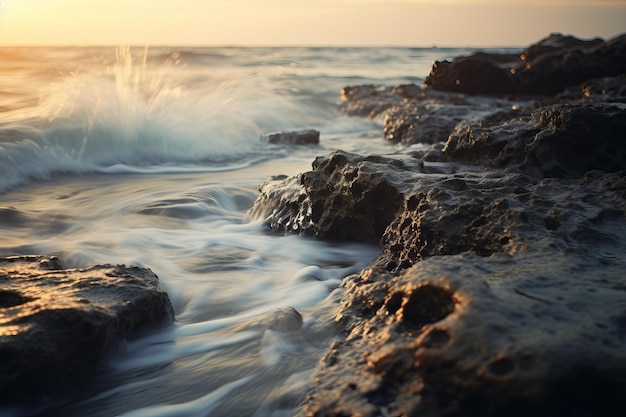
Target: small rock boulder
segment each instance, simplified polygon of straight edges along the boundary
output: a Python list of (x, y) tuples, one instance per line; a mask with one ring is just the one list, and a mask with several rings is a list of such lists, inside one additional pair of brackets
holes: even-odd
[(32, 401), (77, 385), (82, 379), (95, 371), (113, 345), (121, 339), (143, 329), (173, 322), (173, 311), (168, 295), (158, 286), (158, 277), (148, 269), (118, 265), (99, 265), (84, 269), (64, 269), (57, 258), (40, 256), (0, 257), (0, 403)]
[(315, 144), (319, 144), (320, 132), (312, 129), (307, 130), (288, 132), (272, 133), (267, 136), (267, 142), (275, 144), (300, 145)]

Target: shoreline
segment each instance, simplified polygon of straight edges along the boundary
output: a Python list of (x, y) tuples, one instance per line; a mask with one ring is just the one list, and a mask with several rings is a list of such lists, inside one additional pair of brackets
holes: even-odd
[[(319, 363), (314, 377), (314, 388), (305, 401), (301, 416), (448, 415), (452, 416), (615, 415), (626, 386), (626, 357), (621, 347), (626, 328), (626, 307), (622, 300), (626, 283), (620, 273), (626, 266), (626, 142), (626, 78), (608, 64), (609, 76), (566, 87), (556, 95), (550, 90), (525, 105), (512, 95), (504, 100), (494, 97), (493, 85), (473, 83), (473, 96), (454, 90), (465, 82), (452, 83), (452, 91), (441, 92), (412, 85), (390, 87), (358, 86), (343, 90), (344, 112), (365, 117), (385, 117), (385, 138), (407, 144), (433, 141), (430, 149), (367, 157), (337, 151), (313, 161), (313, 170), (287, 179), (265, 183), (252, 211), (273, 229), (333, 241), (380, 241), (384, 251), (366, 270), (344, 279), (342, 305), (334, 312), (346, 338), (333, 344)], [(559, 73), (561, 64), (572, 74), (571, 58), (605, 46), (564, 38), (575, 45), (547, 48), (524, 67), (549, 69), (548, 74)], [(497, 71), (497, 57), (490, 56), (467, 67), (463, 57), (445, 66), (448, 73), (460, 62), (470, 78), (487, 67)], [(484, 110), (482, 119), (466, 120), (465, 116), (478, 108)], [(553, 36), (527, 50), (558, 44)], [(612, 41), (617, 51), (623, 50), (626, 36)], [(443, 146), (431, 137), (448, 138)], [(509, 84), (500, 94), (511, 94)], [(541, 84), (541, 73), (532, 77)]]

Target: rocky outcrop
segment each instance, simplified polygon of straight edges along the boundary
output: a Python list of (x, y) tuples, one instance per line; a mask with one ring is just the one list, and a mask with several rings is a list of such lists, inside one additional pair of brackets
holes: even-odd
[(159, 288), (157, 276), (148, 269), (118, 265), (102, 265), (84, 269), (64, 269), (57, 258), (38, 256), (0, 257), (0, 402), (29, 401), (73, 387), (97, 369), (115, 343), (142, 330), (170, 323), (173, 319), (173, 310), (167, 294)]
[[(626, 252), (626, 83), (623, 75), (590, 80), (533, 103), (439, 92), (410, 85), (395, 87), (351, 87), (343, 90), (343, 110), (348, 114), (383, 118), (385, 138), (403, 143), (438, 142), (423, 150), (401, 150), (392, 155), (362, 156), (339, 151), (316, 159), (310, 172), (265, 183), (251, 213), (266, 220), (269, 229), (330, 239), (380, 242), (381, 252), (368, 269), (344, 279), (342, 303), (336, 310), (336, 320), (345, 330), (345, 339), (335, 342), (320, 363), (301, 414), (308, 416), (513, 416), (618, 416), (626, 389), (626, 305), (624, 301)], [(552, 37), (524, 51), (534, 62), (561, 54), (572, 56), (608, 50), (610, 42), (582, 43), (574, 38)], [(474, 56), (500, 67), (512, 57)]]
[(369, 417), (389, 415), (445, 416), (619, 416), (622, 395), (626, 394), (626, 355), (622, 347), (626, 328), (626, 309), (624, 303), (623, 257), (610, 249), (608, 242), (590, 250), (574, 245), (559, 251), (530, 251), (512, 256), (503, 254), (481, 259), (472, 254), (429, 258), (398, 274), (372, 269), (346, 279), (344, 302), (337, 316), (349, 332), (346, 339), (332, 345), (318, 366), (314, 381), (316, 386), (305, 404), (304, 415), (313, 416), (359, 415)]
[(470, 120), (479, 120), (489, 115), (530, 105), (532, 102), (525, 100), (499, 99), (479, 97), (450, 93), (445, 93), (423, 88), (413, 84), (394, 87), (355, 86), (344, 88), (341, 93), (341, 110), (348, 115), (382, 119), (384, 137), (390, 141), (404, 144), (425, 143), (430, 144), (445, 141), (460, 122)]
[[(409, 155), (366, 157), (338, 152), (315, 161), (313, 171), (290, 179), (265, 184), (255, 207), (257, 214), (285, 221), (269, 224), (281, 231), (295, 230), (326, 238), (357, 240), (379, 236), (383, 251), (368, 270), (344, 280), (343, 304), (337, 309), (337, 320), (346, 330), (348, 338), (333, 345), (318, 367), (314, 387), (304, 407), (304, 415), (316, 416), (445, 415), (457, 416), (596, 415), (610, 412), (626, 391), (626, 357), (622, 350), (626, 319), (626, 304), (622, 301), (626, 285), (621, 272), (626, 265), (626, 173), (593, 171), (574, 179), (533, 177), (522, 173), (480, 169), (455, 163), (427, 163)], [(328, 205), (319, 204), (317, 217), (306, 217), (307, 229), (284, 227), (306, 219), (296, 208), (327, 199)], [(356, 190), (373, 190), (374, 184), (395, 202), (385, 198), (364, 199)], [(385, 211), (393, 213), (392, 219), (380, 234)], [(346, 220), (347, 207), (354, 212), (354, 224)], [(318, 188), (307, 186), (310, 177), (317, 177)], [(361, 235), (368, 222), (379, 226)], [(314, 218), (325, 219), (320, 229)], [(331, 221), (336, 212), (340, 221)], [(571, 401), (570, 392), (579, 394)]]
[(589, 79), (611, 76), (617, 76), (626, 72), (626, 35), (622, 35), (605, 42), (598, 39), (586, 41), (558, 34), (554, 34), (521, 52), (518, 59), (512, 60), (510, 55), (503, 55), (499, 60), (493, 55), (486, 54), (455, 58), (452, 62), (446, 61), (434, 63), (431, 73), (424, 80), (424, 85), (435, 90), (469, 94), (555, 94), (570, 86), (577, 85)]

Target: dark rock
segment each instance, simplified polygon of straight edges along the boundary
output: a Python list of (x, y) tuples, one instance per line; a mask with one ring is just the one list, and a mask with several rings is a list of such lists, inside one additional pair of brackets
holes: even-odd
[[(406, 97), (403, 93), (404, 89), (398, 88), (396, 89), (388, 87), (378, 87), (369, 85), (346, 87), (341, 90), (340, 95), (342, 102), (341, 108), (343, 112), (350, 116), (356, 116), (374, 118), (382, 114), (389, 109), (403, 104)], [(414, 87), (417, 91), (422, 90), (414, 84)]]
[(315, 130), (304, 130), (302, 131), (286, 132), (269, 134), (267, 137), (269, 143), (277, 144), (298, 145), (315, 144), (319, 144), (320, 132)]
[(149, 327), (170, 323), (173, 319), (173, 311), (167, 294), (159, 288), (157, 276), (149, 270), (135, 267), (104, 265), (83, 269), (63, 269), (57, 258), (38, 256), (0, 258), (0, 402), (30, 401), (76, 386), (86, 377), (94, 372), (117, 341)]
[(435, 143), (445, 141), (459, 123), (464, 120), (478, 119), (493, 113), (508, 110), (513, 106), (529, 105), (529, 102), (467, 96), (424, 89), (412, 84), (395, 87), (380, 87), (366, 86), (346, 87), (342, 93), (342, 110), (348, 115), (382, 119), (385, 138), (390, 141), (406, 144), (423, 143)]
[(547, 37), (523, 50), (519, 58), (525, 61), (531, 61), (543, 55), (567, 49), (592, 47), (600, 45), (605, 42), (599, 38), (588, 40), (582, 40), (573, 36), (563, 35), (559, 33), (552, 33)]
[(567, 87), (577, 85), (594, 78), (617, 76), (626, 72), (626, 34), (591, 48), (568, 48), (551, 53), (542, 55), (531, 61), (527, 61), (516, 69), (514, 76), (520, 88), (520, 92), (534, 94), (554, 94), (562, 91)]
[(546, 98), (541, 100), (536, 103), (536, 107), (542, 107), (553, 104), (561, 103), (578, 104), (591, 102), (614, 103), (626, 103), (626, 73), (616, 77), (607, 77), (591, 79), (586, 81), (580, 85), (568, 88), (557, 95)]
[(415, 143), (435, 143), (445, 141), (456, 126), (461, 120), (434, 113), (429, 114), (409, 113), (403, 108), (394, 112), (390, 112), (385, 116), (383, 129), (386, 140), (408, 144)]
[(517, 61), (509, 61), (511, 55), (505, 55), (498, 61), (493, 56), (476, 55), (469, 57), (459, 57), (451, 61), (436, 62), (424, 82), (425, 86), (436, 90), (470, 94), (494, 94), (498, 95), (517, 94), (555, 94), (570, 86), (578, 85), (591, 78), (617, 76), (626, 72), (626, 35), (621, 35), (607, 42), (597, 39), (586, 41), (554, 34), (521, 52), (520, 57)]
[[(378, 156), (365, 157), (340, 151), (336, 151), (327, 157), (317, 157), (313, 163), (313, 170), (282, 181), (270, 181), (261, 186), (261, 194), (250, 211), (252, 218), (264, 218), (272, 230), (298, 233), (329, 240), (352, 240), (369, 242), (378, 241), (397, 210), (401, 205), (401, 195), (393, 184), (399, 171), (408, 172), (408, 168), (401, 160)], [(417, 166), (421, 162), (410, 157), (406, 164)]]
[[(608, 267), (601, 267), (592, 254), (570, 253), (554, 257), (555, 253), (532, 252), (513, 257), (506, 255), (477, 259), (472, 256), (450, 256), (429, 258), (396, 276), (369, 269), (346, 281), (344, 302), (338, 314), (350, 332), (345, 340), (334, 344), (319, 364), (314, 378), (315, 386), (304, 405), (304, 415), (327, 416), (356, 415), (375, 417), (383, 415), (468, 416), (618, 416), (622, 397), (626, 392), (626, 354), (623, 349), (623, 324), (626, 311), (623, 301), (624, 282), (620, 271), (625, 265), (623, 259)], [(361, 300), (367, 300), (370, 310), (363, 312)]]
[(485, 121), (461, 125), (449, 138), (443, 151), (453, 160), (474, 163), (480, 163), (494, 167), (515, 167), (538, 176), (559, 177), (579, 177), (592, 170), (603, 170), (609, 172), (619, 171), (626, 167), (626, 109), (616, 105), (592, 102), (574, 105), (560, 104), (540, 108), (533, 112), (531, 116), (514, 119), (502, 123)]
[[(363, 156), (338, 152), (316, 159), (311, 172), (264, 184), (251, 214), (264, 218), (271, 229), (335, 240), (378, 241), (383, 249), (367, 270), (344, 279), (342, 301), (336, 312), (336, 321), (345, 331), (345, 339), (334, 342), (318, 365), (312, 389), (302, 408), (303, 416), (509, 416), (617, 416), (626, 390), (626, 306), (624, 302), (626, 254), (626, 103), (624, 75), (582, 80), (553, 97), (544, 97), (534, 103), (441, 92), (409, 85), (397, 87), (350, 87), (344, 91), (342, 108), (347, 114), (383, 118), (385, 138), (402, 143), (436, 143), (382, 156)], [(510, 63), (516, 57), (478, 54), (448, 67), (450, 78), (460, 67), (476, 85), (495, 79), (490, 88), (517, 93), (559, 91), (579, 78), (571, 74), (580, 71), (585, 78), (617, 69), (623, 60), (623, 39), (583, 41), (555, 35), (524, 51), (525, 61)]]
[[(550, 179), (537, 180), (519, 175), (469, 172), (444, 177), (439, 174), (414, 173), (415, 190), (405, 196), (405, 204), (382, 238), (383, 254), (366, 270), (343, 281), (344, 295), (336, 317), (346, 330), (347, 338), (332, 345), (319, 365), (314, 379), (315, 385), (305, 404), (304, 415), (327, 416), (354, 415), (370, 416), (391, 415), (512, 416), (591, 415), (611, 415), (626, 391), (626, 355), (622, 349), (624, 332), (614, 319), (626, 315), (623, 299), (626, 240), (626, 176), (624, 172), (606, 175), (596, 171), (576, 180)], [(403, 268), (394, 273), (386, 272), (399, 264)]]
[(428, 87), (436, 90), (467, 94), (513, 94), (520, 93), (520, 89), (513, 78), (511, 72), (502, 67), (502, 64), (488, 60), (460, 57), (451, 62), (447, 61), (435, 62), (431, 71), (424, 81), (424, 85)]

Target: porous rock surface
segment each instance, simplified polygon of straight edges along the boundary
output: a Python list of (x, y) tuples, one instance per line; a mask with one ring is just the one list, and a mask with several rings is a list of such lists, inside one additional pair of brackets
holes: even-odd
[(29, 401), (73, 387), (97, 369), (116, 342), (139, 331), (156, 326), (168, 324), (173, 320), (173, 310), (168, 296), (158, 285), (158, 277), (148, 269), (118, 265), (101, 265), (83, 269), (64, 269), (57, 258), (40, 256), (16, 256), (0, 258), (0, 402)]
[(341, 91), (341, 110), (348, 115), (382, 120), (384, 136), (390, 142), (406, 144), (423, 143), (432, 144), (446, 140), (460, 122), (471, 120), (479, 120), (487, 116), (533, 104), (528, 99), (499, 99), (440, 92), (432, 89), (425, 89), (414, 84), (408, 84), (394, 87), (378, 87), (369, 85), (346, 87)]
[[(364, 156), (338, 151), (314, 161), (312, 171), (263, 184), (251, 214), (266, 219), (269, 228), (282, 232), (294, 232), (325, 239), (378, 241), (382, 251), (367, 269), (344, 280), (342, 304), (336, 309), (336, 320), (345, 330), (346, 338), (333, 344), (318, 365), (313, 385), (300, 413), (306, 416), (513, 416), (620, 416), (626, 388), (626, 246), (626, 116), (624, 75), (592, 80), (522, 107), (501, 105), (498, 99), (477, 118), (457, 122), (447, 140), (422, 151), (401, 150), (392, 155)], [(417, 87), (382, 88), (365, 86), (344, 89), (344, 110), (368, 117), (397, 108), (400, 115), (410, 102), (424, 99), (464, 106), (472, 98), (452, 93), (447, 99)]]

